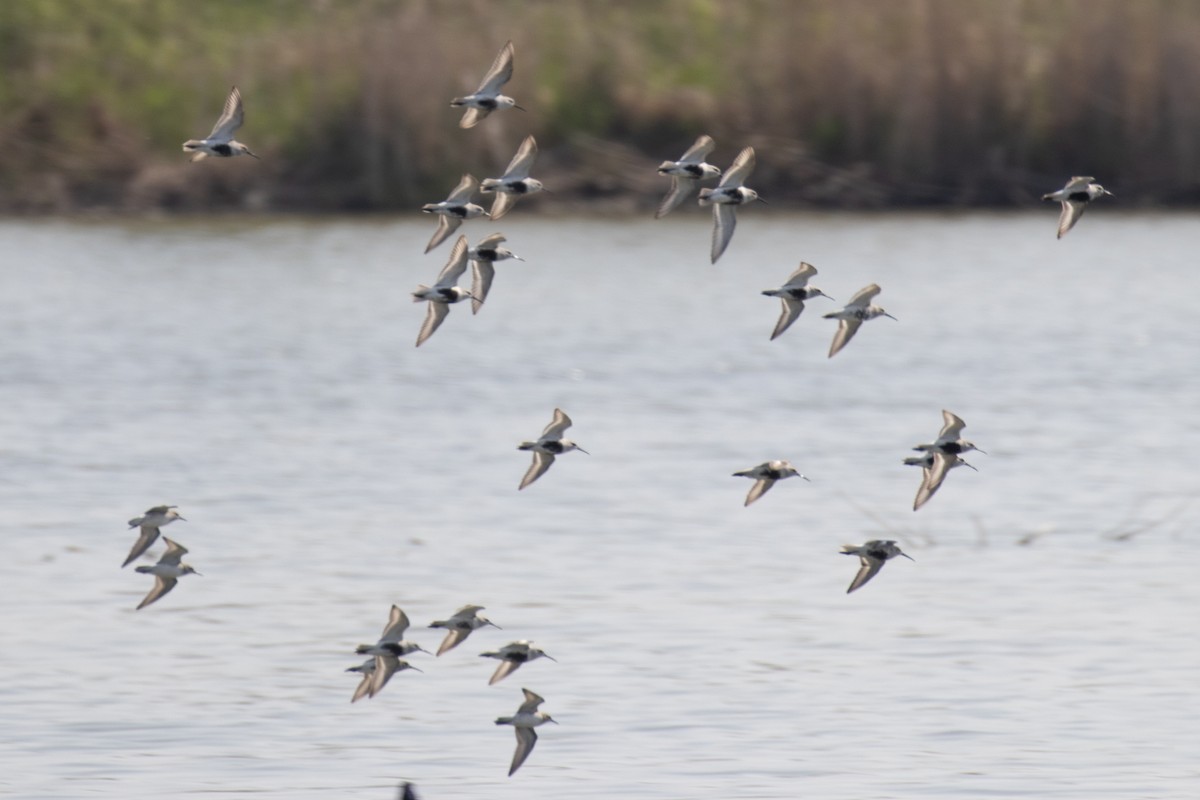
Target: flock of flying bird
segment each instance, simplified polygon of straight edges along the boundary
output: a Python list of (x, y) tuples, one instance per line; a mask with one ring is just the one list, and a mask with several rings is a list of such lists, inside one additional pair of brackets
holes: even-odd
[[(398, 606), (392, 605), (388, 622), (376, 643), (359, 645), (355, 653), (369, 656), (361, 665), (349, 668), (345, 671), (361, 673), (362, 678), (351, 699), (352, 703), (364, 697), (373, 698), (379, 693), (395, 673), (409, 669), (421, 671), (400, 657), (417, 652), (429, 652), (416, 643), (403, 638), (410, 625), (407, 615)], [(518, 743), (508, 772), (510, 776), (524, 763), (537, 741), (536, 727), (547, 722), (557, 722), (548, 714), (537, 709), (545, 699), (528, 689), (523, 689), (524, 700), (514, 715), (496, 718), (495, 724), (513, 726)], [(428, 627), (446, 629), (447, 633), (437, 651), (437, 657), (458, 646), (474, 631), (487, 626), (500, 627), (478, 613), (484, 607), (467, 604), (445, 620), (435, 620)], [(542, 657), (555, 661), (553, 657), (527, 640), (516, 640), (496, 650), (483, 652), (479, 655), (501, 661), (487, 683), (493, 686), (524, 664)]]
[[(765, 200), (744, 184), (755, 167), (755, 149), (745, 146), (725, 172), (704, 160), (716, 146), (712, 138), (702, 134), (678, 160), (661, 162), (658, 173), (671, 178), (671, 187), (654, 214), (661, 219), (698, 191), (698, 204), (714, 208), (710, 256), (713, 264), (724, 254), (735, 232), (737, 206)], [(481, 181), (467, 173), (444, 201), (424, 205), (422, 211), (439, 217), (437, 227), (425, 249), (426, 254), (444, 242), (467, 220), (485, 216), (494, 221), (508, 214), (519, 197), (544, 190), (542, 182), (529, 176), (539, 150), (533, 136), (526, 136), (502, 176)], [(450, 306), (470, 298), (473, 313), (478, 313), (492, 287), (496, 262), (521, 258), (503, 246), (505, 235), (495, 232), (471, 248), (463, 235), (454, 242), (449, 259), (432, 286), (419, 285), (412, 293), (413, 300), (429, 305), (415, 345), (421, 346), (445, 320)], [(369, 657), (360, 665), (347, 669), (363, 676), (350, 701), (376, 697), (396, 672), (414, 668), (401, 657), (427, 650), (403, 638), (410, 623), (406, 614), (393, 604), (387, 625), (376, 644), (359, 646), (355, 652)], [(922, 467), (923, 477), (912, 508), (919, 509), (939, 490), (951, 468), (970, 465), (960, 456), (978, 447), (961, 437), (964, 421), (943, 409), (943, 425), (935, 441), (915, 447), (922, 455), (905, 459), (904, 464)], [(475, 93), (451, 100), (451, 106), (465, 108), (459, 127), (472, 128), (496, 110), (522, 107), (500, 91), (513, 75), (514, 47), (510, 41), (502, 48)], [(207, 138), (183, 143), (195, 162), (208, 157), (258, 156), (233, 137), (245, 119), (240, 91), (234, 86), (215, 126)], [(573, 421), (559, 408), (537, 440), (522, 442), (517, 449), (532, 452), (532, 462), (517, 489), (525, 489), (547, 471), (558, 455), (583, 448), (563, 436)], [(809, 299), (830, 296), (808, 283), (818, 270), (802, 262), (782, 286), (761, 293), (781, 300), (783, 310), (769, 338), (777, 339), (797, 320)], [(882, 289), (873, 283), (858, 291), (842, 309), (823, 315), (839, 322), (828, 355), (830, 359), (848, 344), (864, 322), (882, 316), (896, 319), (872, 302)], [(514, 715), (497, 718), (496, 725), (513, 725), (518, 743), (508, 774), (512, 775), (528, 757), (537, 740), (536, 727), (554, 719), (538, 709), (544, 698), (523, 688), (524, 700)], [(1076, 224), (1088, 203), (1111, 193), (1090, 177), (1073, 177), (1063, 188), (1042, 197), (1062, 203), (1057, 235), (1059, 239)], [(145, 608), (172, 590), (183, 575), (200, 573), (180, 560), (189, 551), (165, 536), (167, 550), (154, 566), (137, 566), (136, 572), (155, 575), (155, 585), (136, 608)], [(862, 545), (844, 545), (841, 553), (860, 557), (860, 568), (846, 592), (853, 592), (871, 580), (888, 560), (900, 556), (911, 559), (892, 540), (871, 540)], [(162, 527), (182, 518), (174, 506), (156, 506), (128, 524), (139, 529), (139, 537), (122, 567), (141, 556), (158, 538)], [(448, 631), (436, 654), (442, 656), (480, 627), (496, 626), (478, 613), (483, 607), (467, 604), (448, 619), (429, 624)], [(755, 480), (744, 501), (747, 507), (762, 497), (777, 481), (792, 477), (808, 479), (786, 460), (773, 460), (733, 474)], [(501, 661), (488, 683), (494, 685), (525, 663), (543, 657), (554, 659), (525, 639), (480, 655)], [(496, 195), (489, 211), (472, 201), (477, 192)], [(471, 262), (473, 278), (471, 290), (456, 285)], [(405, 800), (416, 800), (410, 783), (401, 787)], [(719, 178), (715, 188), (699, 188), (700, 182)]]

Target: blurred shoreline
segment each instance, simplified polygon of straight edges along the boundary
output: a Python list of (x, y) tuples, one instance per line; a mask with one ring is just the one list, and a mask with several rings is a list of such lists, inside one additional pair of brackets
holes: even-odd
[[(534, 172), (555, 192), (549, 201), (567, 212), (636, 213), (654, 209), (667, 183), (653, 170), (662, 159), (675, 158), (702, 132), (717, 139), (710, 161), (725, 168), (742, 146), (755, 146), (759, 161), (749, 184), (781, 208), (1032, 207), (1073, 174), (1095, 175), (1126, 206), (1200, 206), (1200, 5), (1156, 0), (1063, 0), (1052, 2), (965, 0), (791, 0), (530, 3), (513, 1), (211, 0), (199, 5), (149, 0), (29, 0), (0, 5), (0, 214), (163, 211), (174, 215), (204, 211), (335, 213), (406, 210), (444, 198), (462, 173), (498, 176), (524, 134), (535, 134), (542, 150)], [(510, 37), (516, 45), (516, 70), (508, 90), (530, 111), (497, 113), (473, 130), (460, 130), (448, 98), (474, 89), (500, 46)], [(231, 83), (246, 97), (246, 123), (238, 136), (264, 158), (188, 162), (179, 143), (209, 131)]]

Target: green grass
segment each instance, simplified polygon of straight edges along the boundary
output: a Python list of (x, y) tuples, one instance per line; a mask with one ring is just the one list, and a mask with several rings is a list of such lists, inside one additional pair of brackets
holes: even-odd
[[(1193, 202), (1200, 196), (1193, 166), (1200, 164), (1200, 4), (1162, 0), (1010, 0), (705, 0), (530, 2), (511, 0), (202, 0), (24, 0), (0, 4), (0, 209), (63, 210), (94, 204), (134, 208), (166, 202), (175, 208), (207, 208), (251, 192), (276, 208), (404, 208), (443, 196), (463, 171), (498, 172), (524, 134), (535, 133), (564, 200), (605, 178), (576, 156), (579, 137), (611, 142), (655, 165), (707, 131), (717, 139), (716, 162), (727, 162), (745, 143), (759, 146), (759, 186), (777, 203), (925, 203), (942, 197), (977, 203), (1015, 203), (1058, 185), (1071, 174), (1094, 174), (1132, 200)], [(448, 98), (472, 90), (501, 45), (510, 37), (517, 45), (516, 75), (509, 88), (529, 113), (505, 112), (470, 131), (460, 131)], [(178, 147), (184, 139), (207, 134), (234, 82), (246, 97), (247, 121), (241, 135), (265, 160), (189, 165)], [(833, 192), (823, 175), (860, 176)]]

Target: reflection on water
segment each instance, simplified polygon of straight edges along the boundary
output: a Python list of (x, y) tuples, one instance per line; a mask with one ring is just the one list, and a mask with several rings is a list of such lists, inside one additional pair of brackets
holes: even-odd
[[(1191, 306), (1200, 286), (1190, 255), (1200, 227), (1191, 217), (1092, 215), (1060, 243), (1053, 212), (1026, 216), (746, 216), (720, 265), (707, 264), (709, 217), (685, 212), (667, 221), (505, 219), (504, 233), (526, 263), (506, 261), (479, 316), (462, 303), (419, 351), (412, 347), (425, 312), (407, 293), (437, 276), (449, 246), (420, 257), (430, 225), (403, 222), (4, 223), (0, 235), (8, 260), (0, 274), (0, 495), (4, 726), (0, 795), (24, 798), (226, 796), (390, 798), (399, 778), (417, 780), (424, 797), (796, 797), (1191, 797), (1197, 780), (1192, 685), (1200, 660), (1191, 613), (1200, 598), (1185, 551), (1194, 540), (1199, 336)], [(431, 649), (441, 637), (423, 626), (471, 601), (497, 623), (438, 660), (418, 653), (378, 698), (352, 705), (354, 645), (376, 636), (393, 601), (414, 620), (409, 636)], [(188, 519), (169, 528), (199, 572), (150, 609), (133, 612), (151, 579), (118, 567), (134, 538), (123, 522), (156, 502), (178, 503)], [(938, 430), (943, 407), (964, 417), (967, 436), (985, 449), (916, 515), (910, 509), (920, 476), (900, 461)], [(529, 462), (515, 445), (539, 432), (556, 406), (569, 412), (588, 455), (570, 453), (523, 493), (515, 489)], [(505, 779), (514, 740), (491, 720), (516, 708), (523, 685), (543, 695), (555, 719), (518, 775)], [(785, 335), (770, 343), (779, 302), (758, 292), (779, 285), (802, 258), (817, 265), (824, 291)], [(820, 318), (872, 281), (896, 320), (871, 320), (834, 360), (826, 357), (835, 322)], [(917, 561), (892, 563), (859, 593), (844, 594), (857, 566), (840, 544), (895, 537)], [(524, 637), (554, 653), (493, 687), (482, 651)], [(814, 480), (783, 482), (749, 509), (737, 469), (785, 457)], [(473, 240), (493, 231), (467, 224)]]

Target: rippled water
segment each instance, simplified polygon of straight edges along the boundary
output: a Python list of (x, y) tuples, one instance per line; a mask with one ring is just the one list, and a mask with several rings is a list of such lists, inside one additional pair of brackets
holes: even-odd
[[(708, 265), (708, 217), (681, 211), (667, 221), (506, 218), (509, 243), (528, 263), (502, 262), (488, 305), (474, 318), (463, 303), (422, 349), (412, 347), (425, 312), (407, 291), (436, 277), (450, 246), (420, 257), (431, 222), (255, 221), (0, 224), (0, 587), (0, 795), (23, 798), (157, 797), (390, 798), (399, 779), (416, 780), (424, 798), (855, 798), (1194, 798), (1200, 785), (1196, 541), (1200, 387), (1196, 217), (1091, 213), (1061, 242), (1050, 208), (1032, 215), (894, 216), (747, 214), (721, 263)], [(440, 660), (418, 654), (378, 698), (351, 706), (353, 645), (376, 638), (394, 601), (414, 619), (411, 637), (432, 648), (441, 637), (423, 625), (473, 601), (504, 629), (481, 631)], [(837, 358), (826, 359), (837, 304), (818, 298), (785, 336), (769, 343), (779, 304), (758, 290), (779, 285), (801, 258), (821, 269), (816, 284), (842, 302), (874, 280), (892, 319), (871, 320)], [(133, 540), (123, 521), (160, 502), (177, 503), (189, 521), (168, 527), (199, 571), (153, 607), (132, 611), (153, 581), (119, 566)], [(967, 419), (966, 435), (984, 448), (916, 515), (910, 509), (920, 475), (899, 461), (936, 433), (945, 407)], [(540, 432), (558, 405), (576, 420), (570, 434), (592, 454), (569, 453), (526, 492), (515, 491), (529, 460), (514, 445)], [(521, 772), (505, 778), (514, 736), (491, 721), (516, 709), (522, 685), (541, 693), (555, 718)], [(856, 567), (840, 544), (895, 537), (917, 560), (892, 562), (861, 592), (844, 594)], [(560, 660), (530, 664), (493, 688), (479, 651), (529, 637)], [(775, 457), (792, 459), (813, 482), (785, 481), (752, 508), (741, 507), (749, 482), (729, 474)]]

